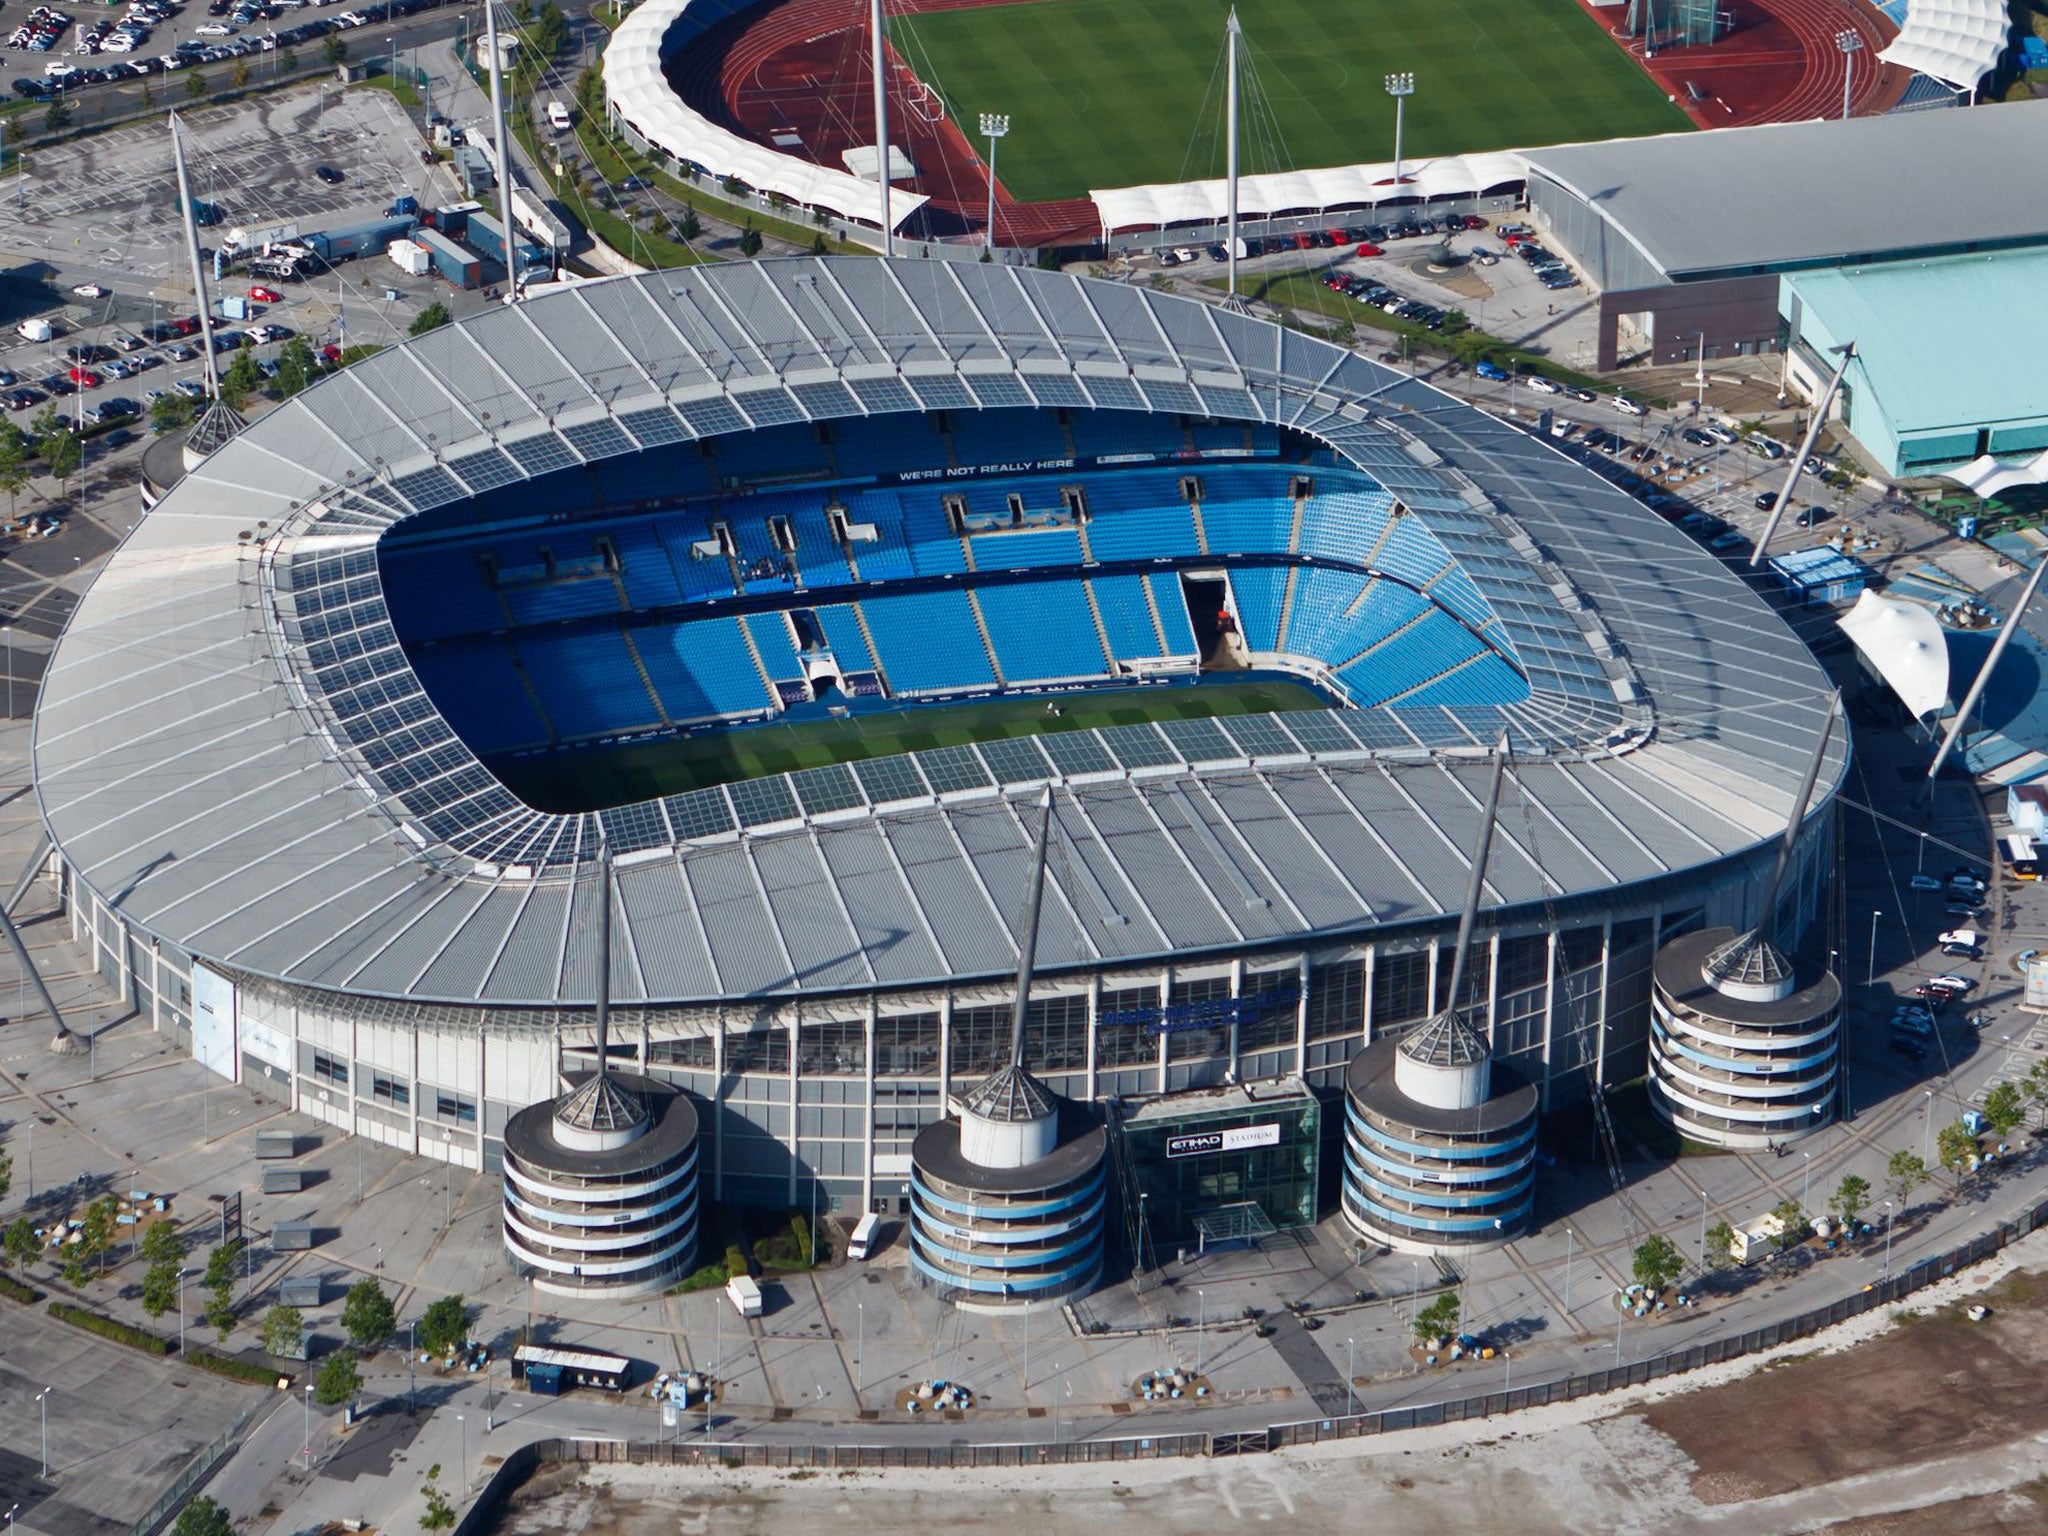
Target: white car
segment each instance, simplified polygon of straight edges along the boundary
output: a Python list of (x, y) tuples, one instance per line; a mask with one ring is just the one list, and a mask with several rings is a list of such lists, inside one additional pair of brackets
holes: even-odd
[(1649, 414), (1647, 407), (1625, 395), (1618, 394), (1613, 397), (1615, 408), (1625, 414), (1637, 417), (1645, 417)]
[(1971, 979), (1950, 974), (1929, 977), (1926, 986), (1941, 991), (1959, 995), (1966, 994), (1975, 989), (1977, 983)]
[(46, 78), (61, 80), (78, 72), (78, 67), (63, 59), (55, 59), (46, 63), (44, 73)]
[(178, 393), (194, 399), (205, 397), (206, 392), (204, 384), (194, 379), (183, 379), (175, 382), (172, 387)]
[(74, 295), (94, 299), (110, 296), (111, 290), (104, 286), (97, 283), (89, 282), (76, 285), (71, 290)]
[(1562, 394), (1562, 386), (1539, 374), (1532, 374), (1525, 379), (1527, 386), (1541, 393), (1552, 394)]
[(1971, 928), (1961, 928), (1941, 933), (1936, 941), (1942, 945), (1956, 945), (1976, 947), (1982, 944), (1983, 935), (1978, 931)]
[(228, 37), (234, 35), (237, 29), (229, 23), (215, 21), (202, 26), (196, 29), (196, 36), (213, 37)]

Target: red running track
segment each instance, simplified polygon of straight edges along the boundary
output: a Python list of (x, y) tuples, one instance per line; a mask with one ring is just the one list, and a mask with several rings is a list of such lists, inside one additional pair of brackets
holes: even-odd
[[(866, 5), (860, 0), (793, 0), (720, 23), (670, 66), (670, 82), (696, 110), (751, 139), (779, 146), (817, 164), (843, 169), (842, 151), (873, 145), (874, 129)], [(989, 175), (978, 150), (891, 46), (887, 56), (892, 141), (916, 162), (917, 177), (896, 183), (931, 199), (908, 229), (921, 236), (941, 237), (980, 232), (986, 222)], [(998, 181), (995, 188), (997, 240), (1008, 247), (1092, 243), (1099, 235), (1098, 216), (1087, 199), (1021, 203)], [(896, 14), (1012, 3), (1018, 0), (890, 0)]]

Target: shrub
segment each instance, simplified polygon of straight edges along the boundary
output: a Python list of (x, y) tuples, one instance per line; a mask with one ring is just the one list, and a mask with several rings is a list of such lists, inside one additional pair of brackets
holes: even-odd
[(271, 1367), (229, 1356), (225, 1356), (202, 1350), (194, 1350), (188, 1356), (188, 1362), (194, 1366), (227, 1378), (269, 1387), (279, 1379), (280, 1373)]
[(33, 1305), (38, 1303), (44, 1298), (44, 1293), (9, 1276), (0, 1275), (0, 1295), (24, 1305)]
[(62, 1302), (51, 1301), (48, 1308), (50, 1314), (59, 1320), (117, 1342), (158, 1355), (171, 1354), (175, 1347), (174, 1341), (94, 1312)]

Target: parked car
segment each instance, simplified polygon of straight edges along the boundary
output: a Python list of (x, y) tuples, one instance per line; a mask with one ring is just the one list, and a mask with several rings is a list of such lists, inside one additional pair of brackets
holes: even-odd
[(276, 303), (283, 302), (283, 295), (278, 291), (259, 285), (250, 287), (248, 295), (252, 301), (263, 303)]
[(1613, 398), (1614, 407), (1623, 413), (1638, 417), (1647, 417), (1649, 408), (1623, 394), (1618, 393)]
[(345, 179), (343, 173), (331, 165), (321, 164), (314, 167), (314, 174), (318, 180), (327, 185), (340, 185)]
[(1496, 363), (1483, 360), (1475, 364), (1474, 371), (1478, 377), (1496, 382), (1507, 382), (1511, 375)]
[(1539, 374), (1532, 374), (1526, 378), (1525, 382), (1527, 386), (1540, 393), (1551, 394), (1562, 394), (1562, 386), (1546, 377)]

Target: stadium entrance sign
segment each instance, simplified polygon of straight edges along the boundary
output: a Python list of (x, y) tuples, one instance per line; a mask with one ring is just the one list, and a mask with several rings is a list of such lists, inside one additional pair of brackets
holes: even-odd
[(1168, 1137), (1165, 1144), (1166, 1154), (1170, 1159), (1280, 1145), (1280, 1125), (1269, 1123), (1227, 1128), (1217, 1131), (1181, 1134)]

